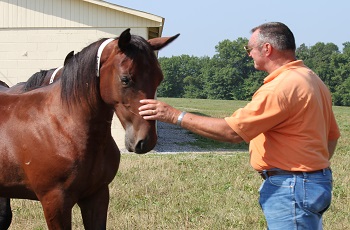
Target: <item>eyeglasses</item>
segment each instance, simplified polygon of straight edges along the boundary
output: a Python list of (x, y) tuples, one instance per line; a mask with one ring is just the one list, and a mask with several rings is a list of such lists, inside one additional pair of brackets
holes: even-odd
[(250, 54), (250, 52), (254, 49), (252, 48), (248, 48), (250, 47), (246, 45), (245, 47), (244, 45), (244, 50), (246, 51), (249, 56)]

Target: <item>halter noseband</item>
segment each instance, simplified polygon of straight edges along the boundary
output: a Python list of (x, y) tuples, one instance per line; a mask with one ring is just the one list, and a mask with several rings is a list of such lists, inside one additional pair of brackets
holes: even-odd
[(96, 72), (96, 76), (99, 77), (100, 75), (100, 61), (102, 53), (104, 49), (108, 44), (114, 40), (115, 39), (111, 38), (106, 40), (100, 45), (100, 46), (97, 53), (97, 61)]

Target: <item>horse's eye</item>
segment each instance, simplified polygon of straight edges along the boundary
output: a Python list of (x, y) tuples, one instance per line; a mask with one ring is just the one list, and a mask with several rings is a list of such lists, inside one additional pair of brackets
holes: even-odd
[(128, 86), (130, 82), (130, 78), (127, 76), (123, 76), (122, 75), (121, 80), (123, 86)]

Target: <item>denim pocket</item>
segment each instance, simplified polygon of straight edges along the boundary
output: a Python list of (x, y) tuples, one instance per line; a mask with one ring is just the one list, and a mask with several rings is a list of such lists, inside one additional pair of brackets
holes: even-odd
[(311, 180), (309, 179), (304, 179), (304, 191), (303, 208), (311, 212), (321, 215), (328, 209), (331, 203), (332, 195), (332, 179), (326, 180), (324, 178), (320, 179), (315, 178)]
[(289, 187), (294, 186), (295, 182), (295, 179), (293, 175), (279, 175), (277, 176), (272, 176), (267, 178), (267, 179), (269, 182), (271, 184), (278, 187), (291, 188)]

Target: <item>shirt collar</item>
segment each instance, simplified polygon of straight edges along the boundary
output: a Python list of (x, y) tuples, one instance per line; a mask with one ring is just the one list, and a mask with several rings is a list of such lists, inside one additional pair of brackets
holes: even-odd
[(301, 67), (305, 66), (302, 60), (297, 60), (288, 63), (278, 68), (268, 75), (264, 80), (264, 84), (265, 84), (271, 81), (281, 74), (284, 71), (290, 69)]

